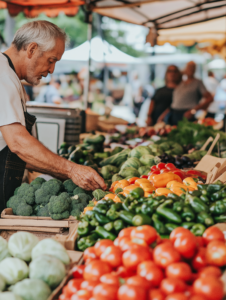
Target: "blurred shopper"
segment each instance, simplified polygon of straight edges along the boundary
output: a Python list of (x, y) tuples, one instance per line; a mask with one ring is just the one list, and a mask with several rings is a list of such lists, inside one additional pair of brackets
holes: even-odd
[(168, 67), (166, 71), (165, 78), (165, 86), (161, 88), (157, 89), (153, 97), (152, 98), (149, 109), (148, 114), (147, 124), (148, 126), (156, 124), (158, 122), (164, 121), (164, 120), (166, 116), (170, 111), (170, 107), (172, 103), (173, 93), (173, 92), (176, 87), (181, 81), (181, 74), (177, 66), (173, 65), (168, 66)]
[(171, 111), (170, 124), (175, 125), (185, 117), (186, 118), (191, 121), (195, 120), (194, 116), (198, 110), (203, 109), (207, 109), (209, 105), (213, 100), (212, 96), (207, 90), (201, 80), (195, 78), (194, 76), (196, 69), (196, 64), (192, 61), (188, 62), (184, 71), (184, 74), (187, 78), (181, 82), (174, 91), (173, 96), (173, 101), (171, 107)]
[(141, 82), (139, 79), (138, 75), (135, 71), (133, 74), (132, 86), (133, 98), (133, 106), (134, 114), (138, 117), (140, 109), (144, 100), (144, 97), (142, 96), (143, 90)]
[(38, 96), (35, 101), (42, 103), (60, 104), (61, 104), (62, 100), (59, 90), (61, 86), (61, 82), (62, 81), (53, 79), (49, 82), (51, 83), (44, 89), (42, 91)]
[(208, 71), (208, 75), (204, 80), (204, 84), (206, 88), (211, 94), (214, 97), (215, 94), (218, 86), (219, 84), (218, 80), (215, 77), (213, 72), (212, 71)]

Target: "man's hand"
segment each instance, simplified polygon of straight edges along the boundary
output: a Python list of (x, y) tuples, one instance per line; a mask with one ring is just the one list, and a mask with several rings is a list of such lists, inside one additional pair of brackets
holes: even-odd
[(188, 119), (188, 120), (192, 118), (194, 116), (191, 112), (191, 110), (189, 110), (184, 113), (184, 117)]
[(148, 116), (147, 120), (146, 121), (147, 125), (150, 126), (153, 124), (153, 120), (152, 120), (151, 116)]
[(89, 167), (76, 164), (74, 165), (71, 171), (70, 177), (75, 184), (86, 190), (90, 190), (101, 189), (106, 190), (106, 186), (104, 180), (95, 170), (90, 167)]

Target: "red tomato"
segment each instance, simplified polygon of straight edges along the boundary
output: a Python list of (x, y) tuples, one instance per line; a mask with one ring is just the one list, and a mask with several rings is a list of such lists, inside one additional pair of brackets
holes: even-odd
[(126, 280), (126, 284), (133, 286), (139, 286), (143, 288), (148, 290), (151, 286), (150, 287), (150, 282), (149, 282), (144, 278), (140, 276), (136, 275), (131, 277)]
[(122, 229), (118, 235), (119, 239), (121, 237), (130, 237), (131, 231), (135, 228), (133, 227), (130, 227)]
[(150, 289), (149, 291), (148, 300), (164, 300), (165, 298), (165, 294), (159, 289)]
[(83, 275), (85, 280), (89, 280), (98, 281), (101, 276), (105, 274), (109, 273), (113, 270), (112, 269), (108, 263), (98, 260), (94, 260), (89, 263), (89, 264), (85, 266), (85, 269)]
[(59, 300), (70, 300), (70, 298), (69, 298), (63, 294), (62, 293), (59, 297)]
[(165, 168), (166, 169), (161, 169), (160, 172), (160, 174), (168, 173), (172, 171), (169, 171), (169, 170)]
[(63, 289), (63, 294), (68, 297), (70, 297), (79, 290), (80, 290), (81, 284), (83, 281), (83, 279), (71, 279), (68, 283)]
[(146, 300), (147, 293), (146, 290), (141, 287), (135, 286), (131, 286), (127, 284), (125, 284), (121, 286), (118, 291), (118, 300)]
[(192, 296), (191, 296), (190, 300), (205, 300), (207, 299), (203, 296), (199, 295), (194, 295)]
[(148, 175), (141, 175), (140, 178), (144, 179), (142, 178), (147, 179), (148, 179)]
[(119, 245), (119, 238), (116, 238), (113, 243), (114, 245), (118, 247)]
[(122, 258), (123, 264), (126, 268), (133, 269), (135, 270), (140, 263), (146, 260), (150, 260), (152, 258), (151, 249), (147, 248), (142, 246), (136, 245), (136, 247), (133, 247), (125, 252), (123, 254)]
[(113, 245), (106, 248), (104, 252), (101, 254), (100, 259), (105, 262), (109, 263), (113, 268), (120, 266), (122, 263), (122, 252), (119, 247), (117, 247)]
[(183, 280), (184, 281), (188, 281), (191, 279), (192, 275), (192, 271), (190, 267), (187, 263), (183, 262), (176, 262), (178, 263), (173, 263), (166, 268), (166, 276), (170, 278), (174, 278)]
[(204, 296), (206, 300), (222, 300), (224, 295), (223, 284), (218, 278), (212, 277), (203, 277), (205, 278), (200, 278), (195, 281), (193, 285), (194, 293), (198, 295)]
[(79, 265), (74, 267), (73, 268), (72, 270), (73, 278), (83, 278), (83, 274), (85, 267), (85, 265)]
[(159, 266), (163, 268), (165, 268), (169, 265), (176, 262), (179, 262), (181, 257), (180, 256), (179, 252), (171, 246), (170, 245), (169, 243), (164, 243), (159, 245), (154, 249), (153, 254), (153, 259), (155, 263)]
[(220, 268), (218, 267), (212, 266), (208, 266), (200, 270), (198, 274), (200, 278), (201, 277), (204, 277), (213, 276), (218, 278), (221, 277), (222, 273)]
[(157, 163), (157, 167), (156, 165), (157, 169), (162, 170), (160, 169), (164, 169), (166, 164), (161, 162), (158, 164)]
[(216, 240), (216, 241), (209, 242), (206, 249), (206, 255), (207, 263), (212, 265), (222, 267), (226, 265), (226, 246), (224, 242)]
[(144, 226), (139, 226), (134, 228), (131, 232), (131, 236), (130, 234), (131, 239), (136, 238), (144, 240), (148, 243), (146, 244), (151, 244), (156, 241), (157, 237), (157, 232), (152, 226), (146, 225), (142, 225)]
[(126, 237), (119, 237), (118, 240), (118, 246), (121, 250), (122, 251), (124, 252), (133, 247), (134, 245), (131, 240), (130, 237), (124, 236)]
[(128, 269), (123, 266), (121, 266), (116, 269), (116, 273), (119, 277), (123, 278), (127, 278), (135, 275), (136, 274), (135, 270)]
[(196, 242), (198, 249), (200, 247), (204, 247), (205, 245), (204, 238), (200, 236), (196, 236)]
[(173, 278), (166, 278), (162, 280), (160, 287), (163, 292), (167, 295), (169, 295), (173, 293), (182, 293), (186, 291), (186, 285), (182, 280)]
[(94, 247), (91, 247), (87, 248), (84, 252), (83, 257), (86, 262), (87, 264), (87, 262), (92, 260), (97, 259), (97, 255), (96, 254), (95, 249)]
[(162, 271), (154, 262), (150, 261), (145, 261), (141, 263), (140, 263), (137, 268), (137, 274), (140, 276), (145, 278), (152, 286), (157, 287), (159, 286), (164, 277), (164, 275)]
[(131, 239), (131, 241), (133, 244), (137, 244), (141, 246), (148, 247), (148, 244), (144, 241), (146, 240), (136, 238), (132, 238), (134, 239)]
[(95, 245), (95, 247), (94, 245), (95, 251), (97, 256), (100, 257), (101, 255), (105, 250), (108, 246), (110, 246), (114, 245), (113, 242), (113, 241), (106, 239), (105, 239), (98, 241)]
[(201, 246), (198, 250), (198, 251), (194, 257), (192, 261), (192, 265), (193, 269), (198, 270), (205, 267), (207, 263), (206, 262), (206, 248), (202, 247)]
[(92, 295), (91, 292), (90, 292), (87, 290), (80, 290), (70, 298), (72, 299), (70, 300), (89, 300)]
[(188, 300), (188, 297), (183, 293), (172, 293), (174, 294), (169, 295), (164, 299), (166, 300)]
[(165, 166), (165, 168), (171, 171), (176, 169), (175, 165), (171, 163), (167, 163)]
[(214, 240), (214, 241), (218, 240), (219, 241), (223, 241), (223, 242), (225, 241), (223, 232), (218, 228), (216, 226), (212, 226), (205, 230), (205, 231), (203, 235), (204, 241), (206, 245), (210, 242)]
[(114, 285), (119, 287), (120, 283), (119, 280), (119, 276), (115, 273), (108, 273), (110, 274), (106, 274), (102, 276), (101, 275), (100, 282), (103, 283), (110, 285)]
[(152, 174), (149, 175), (159, 175), (160, 174), (160, 170), (157, 169), (156, 171), (152, 171)]
[(151, 172), (156, 171), (157, 170), (157, 166), (155, 165), (151, 167)]
[(172, 231), (170, 235), (170, 240), (174, 245), (174, 243), (176, 239), (177, 238), (181, 236), (190, 235), (194, 236), (189, 230), (182, 227), (178, 227)]
[(174, 247), (184, 258), (188, 259), (192, 258), (195, 254), (196, 250), (196, 240), (194, 235), (188, 235), (186, 236), (181, 236), (177, 238), (176, 239), (174, 243)]
[(186, 177), (183, 171), (179, 170), (172, 170), (171, 173), (178, 175), (182, 180)]
[(110, 285), (103, 283), (101, 283), (95, 287), (93, 291), (93, 295), (94, 299), (99, 300), (107, 300), (105, 299), (113, 300), (117, 299), (118, 286)]
[(82, 282), (81, 285), (81, 289), (83, 290), (87, 290), (91, 292), (92, 292), (95, 287), (99, 284), (99, 281), (94, 281), (88, 280), (90, 281), (86, 280)]

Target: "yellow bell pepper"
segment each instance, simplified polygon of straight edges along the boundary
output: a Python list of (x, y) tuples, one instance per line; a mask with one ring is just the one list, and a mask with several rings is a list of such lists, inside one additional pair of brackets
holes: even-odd
[(142, 183), (140, 184), (140, 188), (142, 188), (145, 192), (149, 192), (150, 193), (154, 191), (155, 189), (155, 188), (150, 182), (148, 183)]
[(108, 193), (110, 194), (105, 195), (104, 199), (106, 200), (111, 199), (113, 200), (116, 195), (114, 194)]
[(113, 200), (115, 203), (121, 203), (122, 202), (118, 196), (115, 196)]
[(140, 178), (136, 180), (135, 183), (136, 184), (140, 186), (141, 184), (145, 183), (150, 184), (150, 181), (147, 179), (144, 178)]
[(84, 209), (84, 213), (88, 211), (94, 210), (92, 209), (95, 207), (85, 207)]
[(113, 191), (114, 192), (115, 192), (117, 188), (122, 188), (123, 189), (127, 186), (129, 186), (129, 182), (126, 180), (122, 180), (118, 181), (118, 183), (114, 186)]
[(196, 190), (198, 189), (197, 184), (192, 177), (188, 177), (184, 179), (183, 182), (185, 185), (193, 188)]
[(166, 187), (168, 182), (173, 181), (177, 181), (182, 183), (182, 182), (181, 178), (177, 175), (169, 172), (170, 173), (165, 173), (157, 175), (154, 176), (151, 181), (153, 183), (154, 187), (158, 188), (162, 188)]
[(162, 195), (167, 196), (170, 192), (171, 194), (171, 190), (167, 188), (159, 188), (157, 189), (156, 189), (155, 193), (157, 196), (161, 196)]

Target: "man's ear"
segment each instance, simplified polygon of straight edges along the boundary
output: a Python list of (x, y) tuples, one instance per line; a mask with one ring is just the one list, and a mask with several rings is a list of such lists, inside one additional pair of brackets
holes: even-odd
[(28, 58), (31, 59), (38, 50), (38, 44), (33, 42), (34, 43), (30, 43), (27, 48), (26, 50)]

